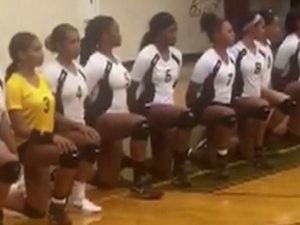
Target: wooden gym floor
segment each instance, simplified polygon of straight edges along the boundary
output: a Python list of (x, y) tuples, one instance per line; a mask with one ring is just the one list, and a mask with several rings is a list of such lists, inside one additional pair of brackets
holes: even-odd
[[(146, 202), (134, 200), (128, 197), (127, 189), (119, 189), (111, 191), (102, 191), (90, 190), (88, 194), (91, 199), (103, 206), (103, 214), (92, 216), (82, 215), (76, 211), (71, 214), (74, 219), (74, 225), (95, 225), (99, 224), (104, 225), (300, 225), (300, 166), (300, 154), (296, 153), (285, 159), (293, 161), (293, 166), (284, 167), (280, 170), (267, 174), (263, 174), (257, 178), (239, 180), (217, 189), (215, 184), (210, 184), (211, 189), (203, 189), (195, 187), (189, 191), (169, 189), (166, 186), (163, 188), (168, 189), (165, 196), (161, 201), (153, 202)], [(39, 225), (46, 224), (46, 220), (32, 221), (11, 215), (8, 213), (6, 217), (6, 225)], [(178, 87), (176, 95), (177, 102), (181, 105), (184, 101), (184, 97), (187, 81), (186, 76), (184, 76)], [(203, 174), (199, 173), (194, 176), (194, 185), (202, 186), (202, 183), (207, 182), (207, 178), (199, 180)], [(298, 147), (286, 148), (283, 152), (289, 152), (290, 150), (299, 151)], [(190, 67), (184, 69), (184, 74), (190, 74)], [(234, 170), (248, 170), (247, 167), (238, 167)]]

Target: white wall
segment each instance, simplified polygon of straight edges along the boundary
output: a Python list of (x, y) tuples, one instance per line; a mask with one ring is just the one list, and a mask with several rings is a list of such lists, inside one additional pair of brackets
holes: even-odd
[(120, 0), (100, 0), (100, 9), (101, 13), (106, 14), (113, 15), (120, 25), (123, 38), (123, 45), (119, 52), (122, 58), (129, 59), (133, 59), (136, 55), (141, 38), (148, 28), (148, 23), (151, 17), (156, 13), (160, 11), (167, 11), (173, 14), (178, 22), (179, 28), (178, 41), (177, 46), (185, 53), (191, 53), (200, 52), (208, 46), (208, 42), (205, 36), (200, 34), (199, 21), (200, 15), (192, 17), (190, 15), (190, 8), (192, 3), (195, 2), (200, 11), (204, 8), (214, 8), (214, 3), (217, 3), (217, 11), (219, 14), (223, 14), (223, 0), (144, 0), (123, 0), (124, 4), (120, 4)]

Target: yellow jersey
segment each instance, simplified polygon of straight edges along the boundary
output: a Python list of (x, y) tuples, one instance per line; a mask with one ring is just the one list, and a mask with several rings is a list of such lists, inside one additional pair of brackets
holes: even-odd
[[(46, 132), (53, 132), (54, 128), (55, 99), (46, 80), (42, 74), (38, 74), (39, 81), (39, 85), (36, 87), (29, 83), (22, 75), (18, 73), (14, 73), (9, 79), (6, 84), (6, 100), (7, 110), (10, 111), (16, 110), (21, 111), (25, 120), (26, 125), (32, 129), (40, 131), (41, 133)], [(24, 142), (25, 140), (20, 140), (18, 137), (17, 140), (18, 144)]]

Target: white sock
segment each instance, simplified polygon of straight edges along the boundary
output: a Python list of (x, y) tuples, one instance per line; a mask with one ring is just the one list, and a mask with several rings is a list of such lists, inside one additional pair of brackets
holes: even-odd
[(73, 185), (72, 193), (71, 196), (71, 200), (82, 200), (86, 197), (85, 196), (86, 183), (82, 183), (82, 182), (75, 181)]

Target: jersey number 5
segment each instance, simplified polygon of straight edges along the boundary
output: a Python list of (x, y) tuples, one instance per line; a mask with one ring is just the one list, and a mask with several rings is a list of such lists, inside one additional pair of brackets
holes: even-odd
[(50, 101), (48, 97), (44, 97), (43, 99), (44, 107), (44, 113), (48, 113), (50, 109)]
[(170, 73), (171, 71), (169, 68), (166, 72), (165, 81), (167, 83), (169, 83), (172, 79), (172, 77)]

